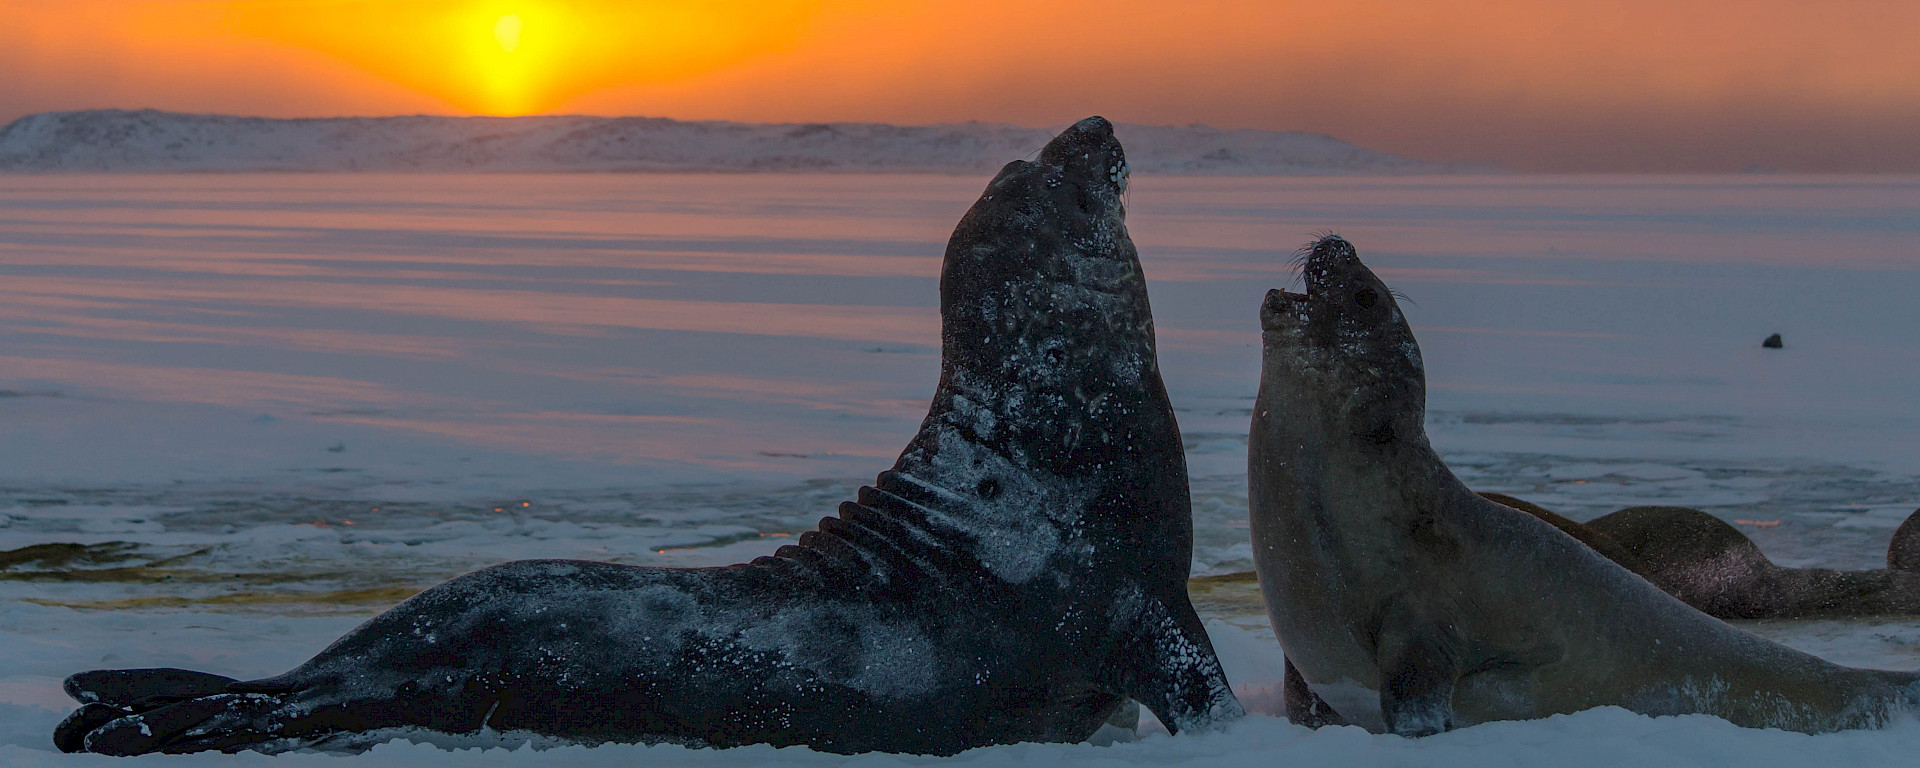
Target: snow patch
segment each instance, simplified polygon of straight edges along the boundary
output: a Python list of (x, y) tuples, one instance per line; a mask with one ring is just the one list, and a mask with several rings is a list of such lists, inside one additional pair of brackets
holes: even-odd
[[(760, 124), (708, 121), (686, 122), (660, 118), (564, 116), (506, 118), (413, 116), (369, 118), (272, 119), (153, 111), (96, 110), (28, 115), (0, 130), (0, 171), (53, 172), (310, 171), (355, 172), (483, 171), (539, 172), (570, 171), (887, 172), (988, 173), (1046, 143), (1057, 131), (988, 123), (901, 126), (868, 123)], [(1165, 126), (1120, 125), (1115, 129), (1127, 148), (1128, 164), (1108, 170), (1110, 179), (1124, 191), (1130, 172), (1217, 175), (1368, 174), (1442, 173), (1475, 170), (1466, 166), (1426, 162), (1370, 150), (1319, 134)]]

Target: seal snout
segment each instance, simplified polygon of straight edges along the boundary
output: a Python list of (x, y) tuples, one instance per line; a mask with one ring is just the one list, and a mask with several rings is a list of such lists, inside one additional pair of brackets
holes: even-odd
[(1338, 284), (1344, 272), (1359, 265), (1357, 253), (1351, 243), (1338, 235), (1329, 234), (1302, 248), (1300, 261), (1307, 296), (1315, 296)]
[(1063, 134), (1078, 132), (1101, 135), (1111, 139), (1113, 132), (1113, 124), (1102, 116), (1095, 115), (1083, 119), (1068, 128)]
[(1078, 122), (1061, 132), (1043, 149), (1040, 158), (1043, 163), (1064, 168), (1077, 177), (1096, 182), (1103, 180), (1117, 192), (1125, 192), (1130, 176), (1130, 169), (1111, 122), (1101, 116), (1092, 116)]
[(1263, 330), (1278, 330), (1303, 324), (1309, 319), (1308, 310), (1308, 299), (1306, 295), (1293, 293), (1280, 289), (1270, 289), (1265, 296), (1260, 314)]

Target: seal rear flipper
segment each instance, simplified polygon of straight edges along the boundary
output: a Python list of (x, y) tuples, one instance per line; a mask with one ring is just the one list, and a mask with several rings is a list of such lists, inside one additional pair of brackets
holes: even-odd
[(77, 753), (85, 750), (85, 737), (103, 725), (128, 715), (127, 710), (96, 702), (85, 704), (70, 714), (57, 725), (53, 734), (53, 741), (57, 749), (64, 753)]
[(103, 724), (85, 735), (83, 748), (86, 752), (118, 756), (128, 756), (158, 752), (184, 752), (218, 748), (228, 749), (278, 738), (278, 734), (263, 733), (256, 724), (266, 720), (263, 715), (280, 706), (278, 698), (253, 694), (221, 694), (178, 702), (148, 712), (124, 716)]
[(1285, 667), (1283, 697), (1286, 714), (1291, 723), (1314, 729), (1329, 726), (1343, 726), (1351, 724), (1323, 699), (1313, 692), (1302, 675), (1290, 660), (1283, 657)]
[(225, 692), (235, 679), (214, 674), (171, 668), (100, 670), (77, 673), (64, 680), (63, 688), (68, 695), (83, 704), (96, 703), (139, 711), (149, 710), (161, 705)]

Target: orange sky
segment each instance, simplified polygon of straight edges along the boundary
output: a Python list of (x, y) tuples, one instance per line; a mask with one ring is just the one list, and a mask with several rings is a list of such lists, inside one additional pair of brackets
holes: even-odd
[(0, 0), (0, 121), (39, 110), (138, 107), (278, 116), (567, 112), (772, 121), (867, 120), (918, 123), (975, 119), (1055, 126), (1094, 112), (1123, 121), (1318, 131), (1393, 153), (1545, 170), (1736, 170), (1751, 165), (1804, 170), (1920, 171), (1920, 3), (1909, 0), (1422, 0), (1124, 0), (1040, 2), (941, 0)]

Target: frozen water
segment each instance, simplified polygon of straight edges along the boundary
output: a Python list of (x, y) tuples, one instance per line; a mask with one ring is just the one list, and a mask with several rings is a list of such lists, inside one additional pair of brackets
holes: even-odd
[[(770, 552), (889, 465), (922, 416), (938, 372), (937, 270), (945, 238), (983, 182), (943, 176), (491, 175), (0, 176), (0, 597), (0, 765), (80, 764), (46, 751), (64, 674), (100, 666), (188, 666), (247, 678), (282, 672), (403, 595), (474, 567), (518, 557), (579, 557), (658, 565), (727, 564)], [(1920, 501), (1919, 411), (1910, 382), (1920, 381), (1920, 181), (1902, 178), (1202, 178), (1137, 176), (1128, 220), (1150, 278), (1165, 374), (1186, 435), (1195, 486), (1196, 574), (1248, 569), (1244, 439), (1258, 368), (1257, 304), (1264, 289), (1288, 284), (1291, 250), (1318, 230), (1337, 229), (1402, 293), (1429, 368), (1429, 426), (1434, 442), (1472, 488), (1516, 494), (1581, 520), (1637, 503), (1694, 505), (1735, 521), (1783, 565), (1858, 568), (1883, 565), (1887, 535)], [(1651, 763), (1898, 764), (1920, 753), (1920, 724), (1823, 738), (1740, 730), (1703, 718), (1652, 719), (1602, 710), (1543, 722), (1489, 725), (1415, 742), (1342, 731), (1311, 733), (1262, 716), (1215, 735), (1098, 747), (1026, 746), (981, 750), (947, 762), (1188, 763), (1319, 760), (1389, 764)], [(392, 744), (354, 763), (932, 763), (918, 758), (834, 757), (757, 749), (687, 753), (671, 747), (455, 754)], [(1222, 589), (1199, 602), (1231, 677), (1255, 711), (1277, 712), (1278, 655), (1254, 591)], [(1920, 621), (1758, 623), (1753, 630), (1847, 664), (1920, 669)], [(319, 756), (190, 757), (181, 763), (301, 764)], [(1775, 331), (1786, 348), (1759, 347)]]
[[(1057, 130), (978, 122), (914, 126), (867, 123), (778, 124), (580, 116), (478, 117), (411, 116), (371, 118), (270, 119), (139, 110), (91, 110), (28, 115), (0, 128), (0, 172), (352, 171), (526, 172), (689, 171), (774, 172), (943, 172), (985, 177), (1009, 160), (1043, 146)], [(1128, 150), (1128, 164), (1110, 171), (1124, 192), (1127, 171), (1236, 175), (1438, 173), (1483, 170), (1460, 164), (1432, 163), (1365, 149), (1322, 134), (1123, 124), (1115, 128)]]

